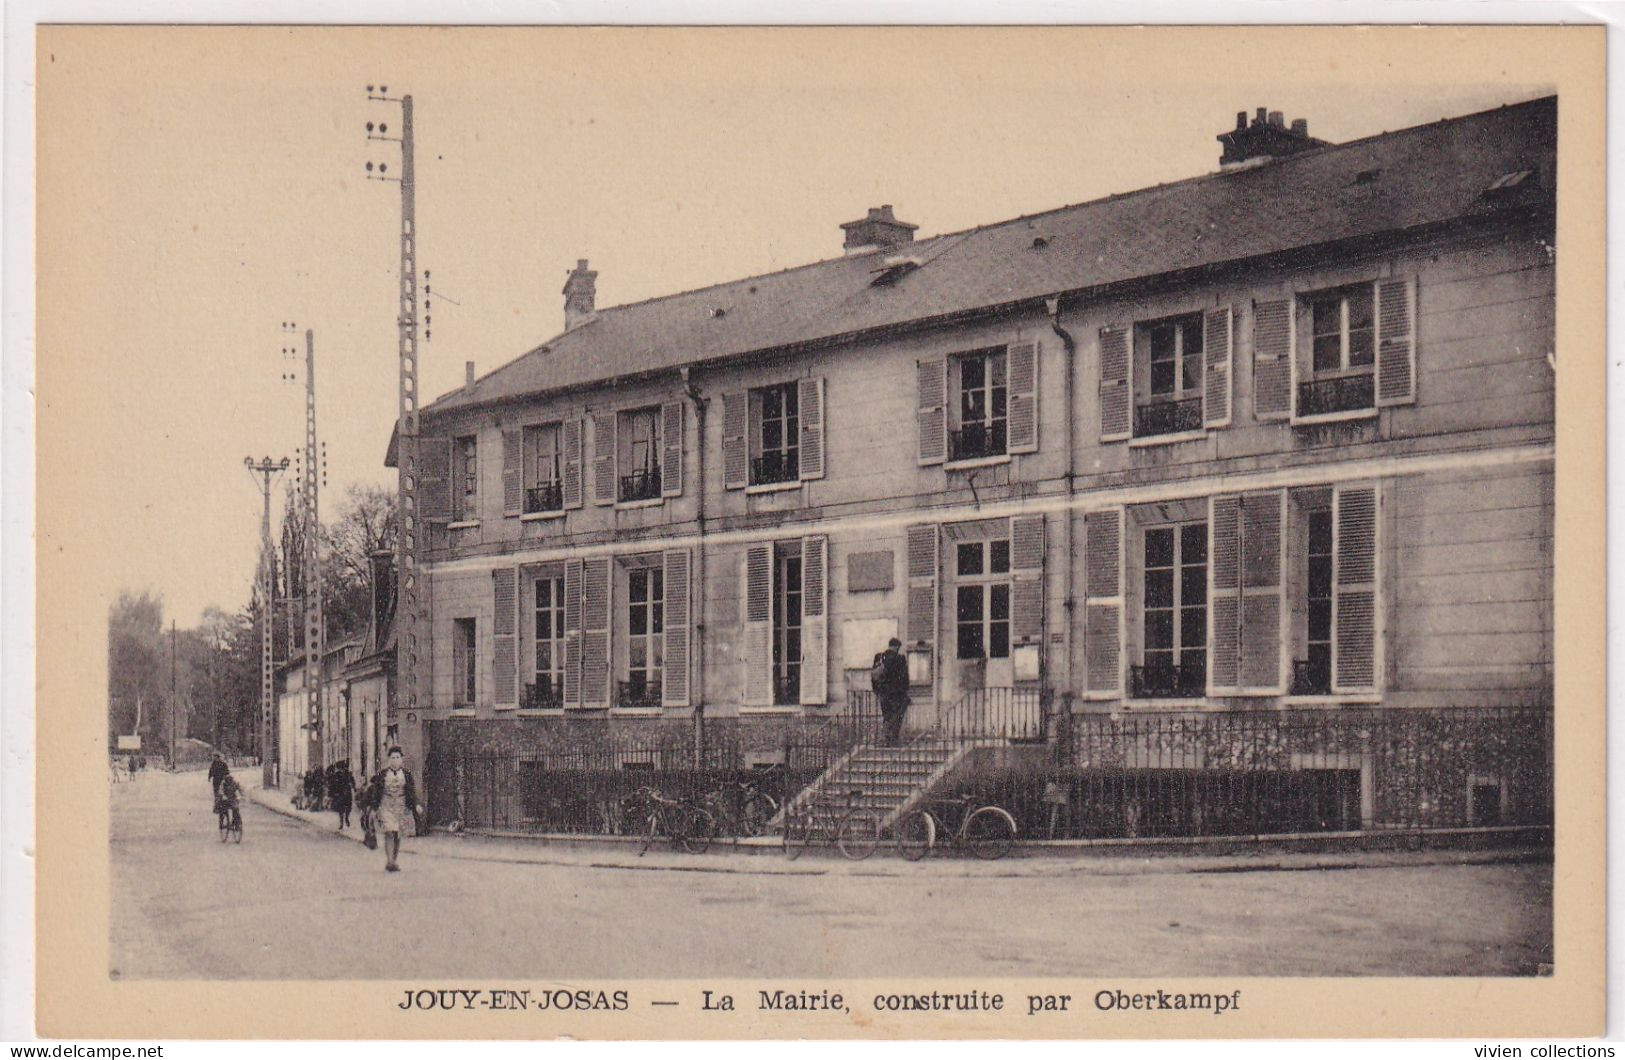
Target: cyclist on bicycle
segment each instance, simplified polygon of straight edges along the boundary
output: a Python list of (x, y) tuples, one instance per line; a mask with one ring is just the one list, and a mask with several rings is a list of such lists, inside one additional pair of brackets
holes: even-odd
[(217, 784), (214, 809), (218, 817), (230, 813), (231, 828), (241, 830), (241, 820), (239, 804), (240, 786), (227, 768)]

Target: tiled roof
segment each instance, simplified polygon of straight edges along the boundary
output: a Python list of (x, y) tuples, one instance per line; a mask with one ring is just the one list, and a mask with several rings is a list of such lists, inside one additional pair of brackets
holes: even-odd
[(461, 389), (438, 399), (424, 411), (450, 410), (669, 368), (801, 344), (1298, 249), (1455, 220), (1478, 209), (1487, 186), (1510, 172), (1534, 168), (1547, 195), (1555, 177), (1556, 98), (1550, 97), (1310, 151), (1250, 168), (1220, 172), (921, 241), (897, 249), (921, 262), (888, 285), (871, 284), (886, 251), (841, 258), (600, 311), (595, 318), (480, 378), (470, 393)]

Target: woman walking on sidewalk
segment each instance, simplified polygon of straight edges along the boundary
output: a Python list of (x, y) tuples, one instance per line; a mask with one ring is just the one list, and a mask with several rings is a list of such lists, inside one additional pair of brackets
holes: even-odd
[(368, 791), (368, 805), (373, 809), (377, 831), (381, 833), (386, 856), (386, 871), (393, 872), (400, 871), (397, 862), (400, 848), (401, 834), (408, 821), (415, 821), (414, 814), (422, 814), (425, 808), (419, 803), (413, 776), (403, 768), (404, 756), (400, 747), (390, 747), (388, 754), (388, 766), (373, 778)]

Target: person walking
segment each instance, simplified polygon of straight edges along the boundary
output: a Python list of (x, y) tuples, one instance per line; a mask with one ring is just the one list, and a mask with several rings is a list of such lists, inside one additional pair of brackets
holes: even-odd
[(412, 774), (403, 768), (404, 754), (398, 746), (389, 748), (387, 757), (388, 765), (373, 778), (369, 787), (367, 805), (373, 810), (376, 829), (382, 836), (386, 857), (386, 872), (399, 872), (398, 858), (402, 831), (410, 820), (415, 821), (415, 815), (424, 813), (424, 808), (418, 801), (417, 790)]
[(871, 673), (871, 685), (879, 701), (883, 724), (884, 745), (894, 747), (900, 743), (902, 725), (909, 705), (908, 696), (910, 680), (907, 660), (901, 653), (902, 642), (894, 636), (889, 642), (887, 649), (874, 657)]
[(353, 779), (346, 760), (334, 764), (327, 779), (329, 807), (337, 813), (339, 831), (349, 826), (353, 797)]
[(229, 770), (220, 752), (215, 751), (212, 756), (212, 760), (208, 771), (208, 775), (214, 794), (218, 798), (222, 780), (229, 774)]

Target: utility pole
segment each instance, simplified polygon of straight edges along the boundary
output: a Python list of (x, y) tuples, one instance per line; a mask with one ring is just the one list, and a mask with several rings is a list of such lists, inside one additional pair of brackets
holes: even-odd
[(317, 467), (318, 453), (313, 329), (304, 330), (305, 350), (305, 437), (303, 471), (303, 547), (305, 659), (304, 676), (310, 749), (309, 768), (323, 768), (322, 667), (324, 623), (320, 557), (319, 482), (325, 471), (325, 458)]
[[(367, 178), (400, 183), (401, 205), (398, 322), (398, 412), (397, 435), (398, 504), (396, 621), (398, 625), (397, 667), (399, 693), (385, 715), (393, 727), (403, 711), (408, 723), (414, 723), (425, 701), (432, 655), (421, 605), (420, 562), (422, 555), (420, 496), (422, 467), (420, 462), (418, 384), (418, 309), (417, 302), (413, 101), (411, 96), (390, 97), (387, 85), (367, 86), (367, 100), (400, 104), (400, 136), (390, 137), (388, 123), (366, 123), (367, 139), (400, 144), (400, 164), (398, 176), (389, 175), (387, 163), (366, 162)], [(406, 741), (414, 753), (420, 749), (415, 729)]]
[(275, 463), (267, 456), (257, 463), (250, 457), (244, 458), (244, 465), (250, 472), (262, 476), (262, 513), (260, 569), (257, 581), (261, 598), (259, 613), (261, 628), (261, 723), (259, 727), (259, 747), (262, 769), (262, 786), (268, 788), (274, 786), (272, 750), (275, 746), (275, 735), (272, 730), (274, 681), (273, 657), (274, 613), (275, 591), (269, 509), (272, 477), (288, 469), (289, 461), (286, 457)]
[(170, 717), (169, 762), (171, 772), (176, 771), (176, 735), (178, 706), (177, 683), (177, 630), (175, 621), (172, 617), (171, 642), (171, 682)]

